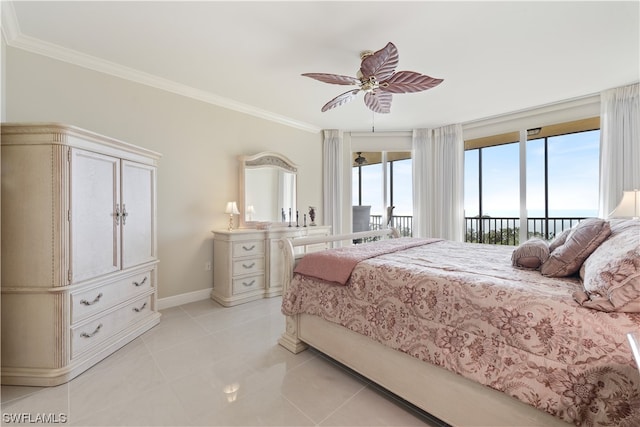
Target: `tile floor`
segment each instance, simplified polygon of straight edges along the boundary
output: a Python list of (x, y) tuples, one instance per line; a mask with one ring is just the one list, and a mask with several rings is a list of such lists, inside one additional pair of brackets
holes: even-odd
[(277, 344), (277, 339), (284, 329), (284, 320), (280, 312), (280, 298), (270, 298), (226, 309), (209, 299), (163, 310), (161, 323), (67, 384), (49, 388), (6, 386), (1, 387), (2, 424), (6, 424), (10, 414), (64, 414), (67, 425), (150, 426), (170, 425), (231, 426), (437, 426), (437, 422), (313, 350), (294, 355)]

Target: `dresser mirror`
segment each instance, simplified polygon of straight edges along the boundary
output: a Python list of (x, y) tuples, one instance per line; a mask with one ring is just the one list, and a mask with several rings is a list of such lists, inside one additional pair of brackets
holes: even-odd
[(251, 228), (261, 225), (288, 225), (290, 220), (294, 227), (296, 223), (296, 216), (297, 166), (284, 156), (273, 152), (263, 152), (255, 155), (240, 157), (239, 185), (240, 193), (239, 197), (240, 223), (241, 228)]

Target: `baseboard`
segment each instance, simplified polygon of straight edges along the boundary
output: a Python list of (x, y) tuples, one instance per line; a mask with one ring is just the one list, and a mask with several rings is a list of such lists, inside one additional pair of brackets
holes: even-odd
[(181, 294), (163, 298), (159, 298), (157, 301), (158, 310), (161, 310), (181, 305), (192, 302), (203, 300), (210, 298), (210, 296), (212, 289), (210, 288), (200, 290)]

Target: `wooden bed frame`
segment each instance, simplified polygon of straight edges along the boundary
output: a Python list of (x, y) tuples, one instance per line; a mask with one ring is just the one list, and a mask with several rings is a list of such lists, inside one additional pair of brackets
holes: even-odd
[[(503, 393), (465, 378), (448, 370), (419, 360), (341, 326), (312, 315), (303, 314), (286, 317), (286, 328), (278, 343), (293, 353), (298, 353), (311, 346), (341, 363), (428, 413), (453, 426), (522, 426), (531, 427), (568, 426), (569, 424)], [(396, 230), (389, 229), (317, 238), (282, 239), (280, 246), (284, 252), (286, 278), (284, 285), (285, 293), (289, 286), (296, 261), (302, 256), (299, 247), (326, 242), (347, 241), (369, 237), (399, 237)]]

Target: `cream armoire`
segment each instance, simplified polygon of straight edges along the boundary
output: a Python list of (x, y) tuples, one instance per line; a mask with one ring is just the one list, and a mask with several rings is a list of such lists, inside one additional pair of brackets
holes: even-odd
[(1, 204), (2, 246), (1, 284), (2, 384), (50, 386), (67, 382), (158, 323), (161, 317), (156, 308), (157, 272), (156, 215), (156, 170), (160, 154), (72, 126), (56, 124), (2, 124), (1, 156), (2, 190)]

